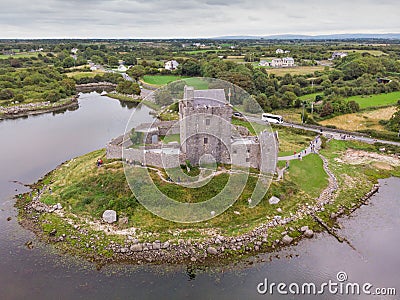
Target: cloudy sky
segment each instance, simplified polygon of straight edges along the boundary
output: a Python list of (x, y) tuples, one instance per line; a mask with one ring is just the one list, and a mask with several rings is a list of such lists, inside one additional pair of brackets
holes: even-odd
[(400, 8), (399, 0), (254, 0), (84, 0), (0, 0), (0, 38), (143, 38), (212, 37), (226, 35), (260, 35), (283, 34), (379, 33), (400, 33), (400, 19), (398, 15)]

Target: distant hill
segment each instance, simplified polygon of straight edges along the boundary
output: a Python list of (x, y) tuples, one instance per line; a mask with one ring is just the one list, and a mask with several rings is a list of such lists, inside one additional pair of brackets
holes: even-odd
[(306, 40), (333, 40), (338, 39), (336, 40), (351, 39), (400, 39), (400, 33), (375, 34), (367, 34), (361, 33), (357, 34), (340, 34), (318, 35), (310, 35), (288, 34), (277, 35), (261, 36), (225, 36), (210, 38), (213, 39), (231, 40), (235, 40), (254, 39), (252, 40), (261, 39), (269, 39), (274, 40), (272, 39), (281, 40), (297, 39)]

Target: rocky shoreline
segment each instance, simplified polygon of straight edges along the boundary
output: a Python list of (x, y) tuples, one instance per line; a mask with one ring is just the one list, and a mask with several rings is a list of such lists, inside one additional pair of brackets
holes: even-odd
[(8, 107), (4, 107), (0, 106), (0, 120), (7, 119), (12, 119), (29, 116), (30, 115), (37, 115), (51, 112), (55, 112), (63, 110), (70, 108), (75, 108), (75, 109), (79, 107), (78, 100), (79, 96), (75, 96), (65, 101), (52, 103), (48, 101), (47, 102), (31, 103), (23, 104), (15, 106)]
[[(299, 227), (290, 223), (305, 217), (313, 215), (324, 210), (324, 205), (334, 200), (321, 201), (314, 206), (307, 206), (301, 209), (294, 215), (288, 218), (282, 218), (276, 215), (273, 220), (260, 226), (245, 234), (233, 237), (216, 234), (208, 240), (182, 239), (162, 241), (158, 240), (152, 241), (142, 241), (129, 234), (123, 236), (124, 242), (111, 240), (100, 248), (96, 245), (102, 238), (100, 232), (91, 232), (81, 224), (75, 224), (66, 218), (61, 203), (50, 206), (40, 202), (40, 192), (38, 197), (22, 204), (23, 212), (23, 218), (22, 225), (34, 231), (42, 240), (59, 245), (68, 252), (74, 253), (100, 263), (125, 262), (136, 264), (152, 263), (157, 264), (165, 263), (169, 264), (190, 263), (204, 264), (214, 261), (228, 260), (233, 258), (249, 256), (272, 251), (296, 243), (302, 238), (312, 238), (315, 232), (306, 225)], [(39, 216), (44, 213), (55, 214), (71, 227), (70, 233), (58, 235), (56, 228), (45, 234), (40, 226)], [(348, 211), (341, 207), (336, 213), (331, 213), (330, 218), (332, 222), (342, 215), (351, 213), (358, 207), (364, 204), (374, 194), (378, 191), (379, 185), (375, 184), (369, 192), (355, 203), (353, 209)], [(284, 228), (280, 238), (269, 240), (269, 230), (280, 225)], [(81, 242), (90, 238), (84, 244), (82, 249), (72, 247), (71, 241)], [(113, 254), (107, 257), (100, 253), (106, 251)], [(49, 187), (43, 186), (41, 192)], [(320, 227), (317, 231), (325, 230)], [(308, 224), (315, 227), (315, 224)], [(327, 189), (332, 189), (329, 185)], [(23, 197), (28, 197), (27, 193)]]

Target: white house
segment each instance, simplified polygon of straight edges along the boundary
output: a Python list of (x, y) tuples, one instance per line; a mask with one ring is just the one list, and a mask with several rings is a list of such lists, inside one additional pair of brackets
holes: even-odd
[(261, 60), (259, 64), (259, 66), (264, 66), (262, 67), (270, 66), (270, 62), (263, 60)]
[(294, 59), (291, 57), (284, 57), (286, 58), (282, 58), (284, 68), (285, 67), (293, 67), (294, 65)]
[(172, 61), (167, 61), (165, 64), (165, 69), (168, 70), (172, 71), (173, 70), (178, 69), (176, 68), (180, 65), (179, 64), (176, 60), (170, 60)]
[(127, 67), (122, 64), (121, 63), (118, 67), (118, 71), (121, 72), (125, 72), (129, 69)]
[(276, 50), (276, 54), (283, 54), (284, 52), (284, 50), (279, 48)]
[(294, 59), (290, 57), (287, 57), (283, 58), (276, 58), (271, 61), (271, 66), (276, 68), (281, 67), (293, 67), (294, 65)]
[(332, 60), (345, 57), (348, 55), (346, 52), (333, 52), (332, 55)]
[(80, 50), (76, 48), (72, 48), (70, 51), (71, 51), (71, 53), (75, 54)]

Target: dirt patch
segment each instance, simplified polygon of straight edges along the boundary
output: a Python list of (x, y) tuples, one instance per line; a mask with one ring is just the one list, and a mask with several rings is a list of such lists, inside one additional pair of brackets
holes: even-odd
[(337, 158), (336, 161), (353, 165), (368, 164), (372, 164), (376, 167), (380, 169), (391, 170), (392, 167), (400, 166), (400, 159), (394, 156), (380, 154), (378, 153), (364, 151), (360, 150), (348, 149), (345, 153), (341, 158)]
[(390, 165), (384, 162), (376, 162), (372, 164), (372, 166), (378, 169), (387, 170), (393, 170), (393, 167)]
[(329, 119), (320, 122), (323, 126), (330, 125), (335, 126), (340, 129), (353, 131), (358, 130), (373, 129), (383, 131), (384, 127), (379, 124), (379, 120), (389, 120), (396, 110), (396, 107), (386, 107), (388, 108), (377, 109), (372, 111), (361, 113), (348, 114), (342, 115)]

